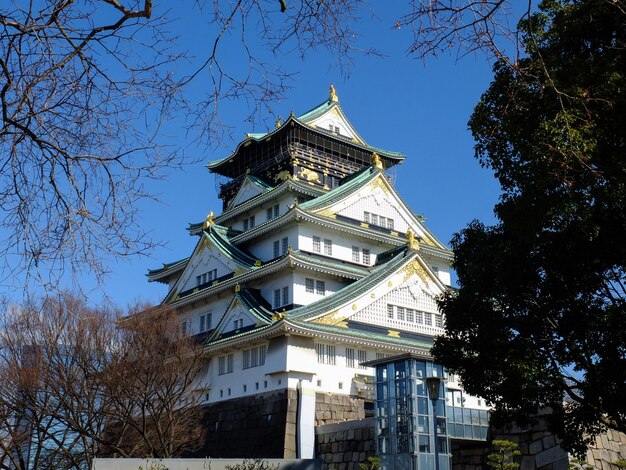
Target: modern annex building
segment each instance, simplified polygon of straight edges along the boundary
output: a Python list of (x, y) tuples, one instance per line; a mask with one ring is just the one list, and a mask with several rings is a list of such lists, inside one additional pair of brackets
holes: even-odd
[[(375, 148), (367, 144), (347, 120), (332, 85), (329, 98), (303, 115), (290, 117), (267, 134), (248, 134), (231, 155), (206, 165), (221, 178), (222, 212), (187, 228), (197, 241), (189, 257), (148, 272), (149, 280), (168, 284), (170, 290), (162, 303), (177, 309), (182, 329), (204, 341), (209, 362), (198, 384), (207, 412), (209, 435), (204, 453), (213, 457), (314, 457), (314, 426), (373, 414), (378, 405), (378, 453), (434, 453), (433, 422), (423, 379), (429, 375), (444, 375), (440, 367), (433, 367), (429, 352), (434, 336), (443, 333), (444, 320), (437, 309), (436, 298), (449, 288), (452, 253), (424, 226), (424, 219), (416, 215), (398, 195), (386, 171), (405, 160), (401, 153)], [(393, 378), (380, 371), (377, 403), (375, 369), (363, 363), (403, 355), (413, 360), (403, 393), (394, 389)], [(441, 418), (454, 407), (487, 410), (478, 399), (464, 396), (453, 377), (448, 377)], [(482, 426), (474, 438), (484, 438), (486, 411), (466, 414), (465, 419)], [(396, 407), (400, 393), (413, 394), (416, 404)], [(440, 438), (455, 437), (455, 427), (448, 425), (448, 431), (438, 429)], [(444, 455), (450, 452), (445, 442), (438, 449)], [(459, 433), (464, 433), (462, 412)]]

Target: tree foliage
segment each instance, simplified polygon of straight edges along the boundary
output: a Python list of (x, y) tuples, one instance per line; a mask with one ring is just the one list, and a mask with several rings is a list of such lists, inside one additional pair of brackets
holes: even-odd
[(449, 368), (462, 374), (467, 391), (484, 397), (500, 411), (526, 415), (546, 406), (552, 408), (552, 429), (565, 438), (564, 445), (581, 452), (585, 434), (595, 434), (605, 426), (625, 432), (626, 423), (626, 345), (626, 243), (626, 159), (626, 4), (622, 1), (589, 0), (543, 1), (540, 10), (519, 24), (526, 56), (511, 66), (500, 60), (495, 64), (493, 81), (476, 107), (469, 124), (476, 141), (476, 155), (482, 165), (494, 171), (504, 192), (494, 211), (499, 222), (492, 227), (474, 221), (454, 238), (455, 265), (459, 278), (459, 291), (447, 295), (440, 305), (447, 316), (446, 337), (436, 340), (435, 357)]
[(494, 440), (492, 443), (492, 452), (487, 457), (487, 465), (495, 470), (513, 470), (520, 467), (519, 463), (515, 462), (515, 457), (521, 456), (521, 452), (518, 447), (518, 444), (507, 440)]
[(108, 308), (94, 308), (87, 306), (84, 300), (72, 295), (65, 294), (21, 307), (5, 306), (0, 327), (0, 469), (76, 469), (89, 468), (94, 455), (108, 455), (130, 457), (169, 457), (194, 448), (199, 441), (201, 415), (195, 407), (200, 397), (195, 381), (202, 367), (200, 346), (187, 337), (183, 338), (168, 312), (148, 312), (130, 327), (117, 328), (117, 312)]

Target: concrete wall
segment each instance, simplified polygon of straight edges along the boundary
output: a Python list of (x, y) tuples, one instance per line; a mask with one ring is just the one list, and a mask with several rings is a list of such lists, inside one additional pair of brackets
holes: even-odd
[(340, 423), (322, 425), (316, 428), (316, 458), (321, 461), (321, 469), (326, 470), (351, 470), (359, 468), (359, 463), (366, 462), (367, 458), (375, 454), (374, 432), (375, 418), (368, 418)]

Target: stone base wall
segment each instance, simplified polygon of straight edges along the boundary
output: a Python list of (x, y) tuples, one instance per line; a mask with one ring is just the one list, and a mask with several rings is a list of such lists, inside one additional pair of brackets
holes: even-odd
[(342, 395), (337, 395), (329, 393), (316, 393), (316, 402), (315, 425), (318, 426), (352, 420), (360, 420), (365, 418), (364, 403), (363, 399)]
[(366, 462), (367, 458), (375, 455), (374, 431), (375, 427), (375, 418), (368, 418), (359, 420), (347, 421), (342, 423), (328, 424), (316, 427), (316, 459), (321, 460), (321, 470), (357, 470), (360, 463)]
[[(621, 459), (626, 460), (626, 435), (609, 430), (605, 433), (596, 436), (594, 445), (590, 446), (587, 452), (586, 462), (579, 464), (564, 450), (560, 446), (561, 441), (548, 430), (544, 416), (538, 415), (533, 425), (523, 428), (513, 425), (491, 430), (491, 440), (507, 440), (517, 443), (522, 454), (519, 459), (520, 465), (520, 470), (567, 470), (571, 464), (576, 468), (583, 470), (585, 466), (601, 470), (620, 470), (614, 463)], [(452, 451), (453, 455), (453, 470), (472, 470), (487, 469), (486, 458), (490, 451), (491, 442), (484, 443), (465, 441), (453, 441)]]
[(595, 437), (595, 443), (588, 448), (586, 459), (587, 463), (596, 469), (609, 470), (619, 469), (613, 463), (619, 460), (626, 460), (626, 434), (610, 430), (605, 433)]
[(204, 444), (200, 450), (184, 457), (241, 458), (294, 458), (296, 454), (296, 421), (297, 399), (295, 390), (280, 390), (236, 399), (228, 400), (202, 407), (206, 432), (204, 438)]

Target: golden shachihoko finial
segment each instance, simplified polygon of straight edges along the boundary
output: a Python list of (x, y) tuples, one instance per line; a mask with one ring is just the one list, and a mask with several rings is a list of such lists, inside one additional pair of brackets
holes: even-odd
[(371, 160), (373, 165), (374, 166), (379, 169), (381, 170), (385, 169), (383, 167), (382, 161), (379, 155), (375, 152), (372, 154)]
[(211, 211), (207, 216), (203, 226), (204, 229), (207, 229), (209, 226), (214, 224), (214, 216), (215, 218), (213, 211)]
[(279, 116), (278, 117), (275, 124), (276, 129), (279, 129), (277, 128), (281, 127), (282, 123), (282, 118), (283, 117)]
[(329, 90), (330, 96), (330, 100), (334, 102), (338, 102), (339, 101), (335, 88), (333, 84), (331, 84)]
[(419, 250), (419, 242), (416, 237), (414, 233), (409, 229), (406, 233), (406, 236), (409, 247), (412, 250)]

